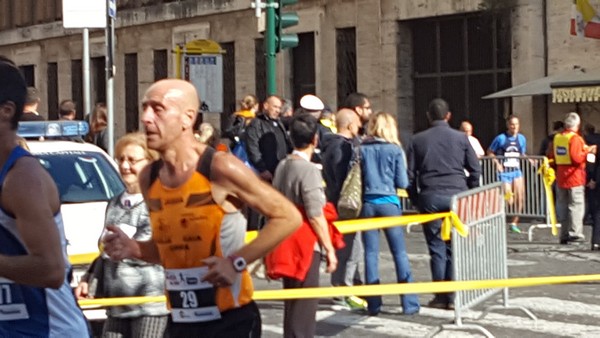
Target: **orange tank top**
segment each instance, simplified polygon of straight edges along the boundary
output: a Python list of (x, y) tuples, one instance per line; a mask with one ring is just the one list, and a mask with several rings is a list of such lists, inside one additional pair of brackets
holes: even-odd
[(224, 257), (221, 245), (221, 226), (225, 214), (222, 208), (212, 198), (210, 178), (210, 165), (215, 151), (211, 148), (206, 148), (196, 171), (188, 181), (176, 188), (167, 188), (162, 185), (157, 175), (163, 162), (159, 161), (152, 163), (150, 187), (148, 191), (149, 210), (153, 232), (152, 237), (158, 249), (162, 265), (165, 269), (165, 285), (168, 302), (174, 322), (201, 322), (219, 319), (221, 312), (247, 304), (251, 301), (253, 290), (252, 282), (247, 270), (239, 274), (231, 287), (217, 287), (201, 281), (208, 270), (201, 260), (213, 256)]

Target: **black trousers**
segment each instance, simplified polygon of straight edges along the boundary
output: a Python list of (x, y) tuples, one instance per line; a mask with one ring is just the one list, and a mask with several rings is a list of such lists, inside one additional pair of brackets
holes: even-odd
[(600, 186), (591, 192), (593, 192), (595, 198), (593, 200), (592, 208), (593, 224), (592, 237), (591, 241), (592, 247), (595, 245), (600, 245)]
[(173, 323), (170, 315), (165, 337), (178, 338), (186, 337), (193, 338), (197, 337), (214, 338), (257, 338), (261, 337), (261, 326), (262, 324), (259, 310), (256, 303), (252, 302), (239, 308), (226, 311), (221, 313), (221, 319), (202, 323)]

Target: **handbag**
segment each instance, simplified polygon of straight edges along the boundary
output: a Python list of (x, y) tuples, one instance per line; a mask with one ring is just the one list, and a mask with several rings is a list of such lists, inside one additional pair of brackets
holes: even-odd
[(105, 296), (104, 289), (104, 264), (102, 256), (98, 256), (91, 264), (87, 274), (88, 292), (89, 296), (96, 298), (101, 298)]
[(343, 183), (338, 202), (337, 208), (339, 219), (354, 219), (358, 217), (362, 208), (362, 185), (361, 166), (360, 159), (354, 163), (349, 171), (347, 176)]

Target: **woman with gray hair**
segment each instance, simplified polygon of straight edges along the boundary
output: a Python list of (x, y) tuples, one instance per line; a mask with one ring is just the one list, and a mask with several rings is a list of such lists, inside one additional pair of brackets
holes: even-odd
[[(146, 136), (141, 133), (130, 133), (119, 139), (115, 146), (115, 158), (119, 166), (119, 171), (127, 189), (121, 194), (109, 201), (106, 211), (105, 225), (116, 225), (130, 237), (139, 240), (149, 240), (152, 234), (147, 206), (144, 202), (139, 183), (139, 175), (145, 166), (158, 158), (158, 154), (147, 147)], [(149, 296), (162, 296), (164, 288), (164, 272), (161, 266), (133, 259), (118, 261), (111, 260), (103, 254), (96, 259), (75, 290), (76, 297), (80, 299), (85, 298)], [(116, 306), (107, 308), (107, 319), (104, 324), (102, 336), (107, 338), (118, 337), (162, 337), (166, 328), (168, 311), (164, 302), (136, 305)], [(105, 228), (102, 236), (108, 232)]]

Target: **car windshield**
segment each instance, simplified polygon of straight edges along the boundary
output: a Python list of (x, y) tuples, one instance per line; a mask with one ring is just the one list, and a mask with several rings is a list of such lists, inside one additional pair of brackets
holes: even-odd
[(105, 157), (98, 153), (82, 151), (63, 151), (65, 152), (42, 153), (35, 154), (44, 168), (48, 171), (53, 178), (59, 191), (62, 203), (80, 203), (102, 201), (108, 201), (114, 196), (120, 194), (124, 189), (124, 185), (118, 173), (115, 169)]

